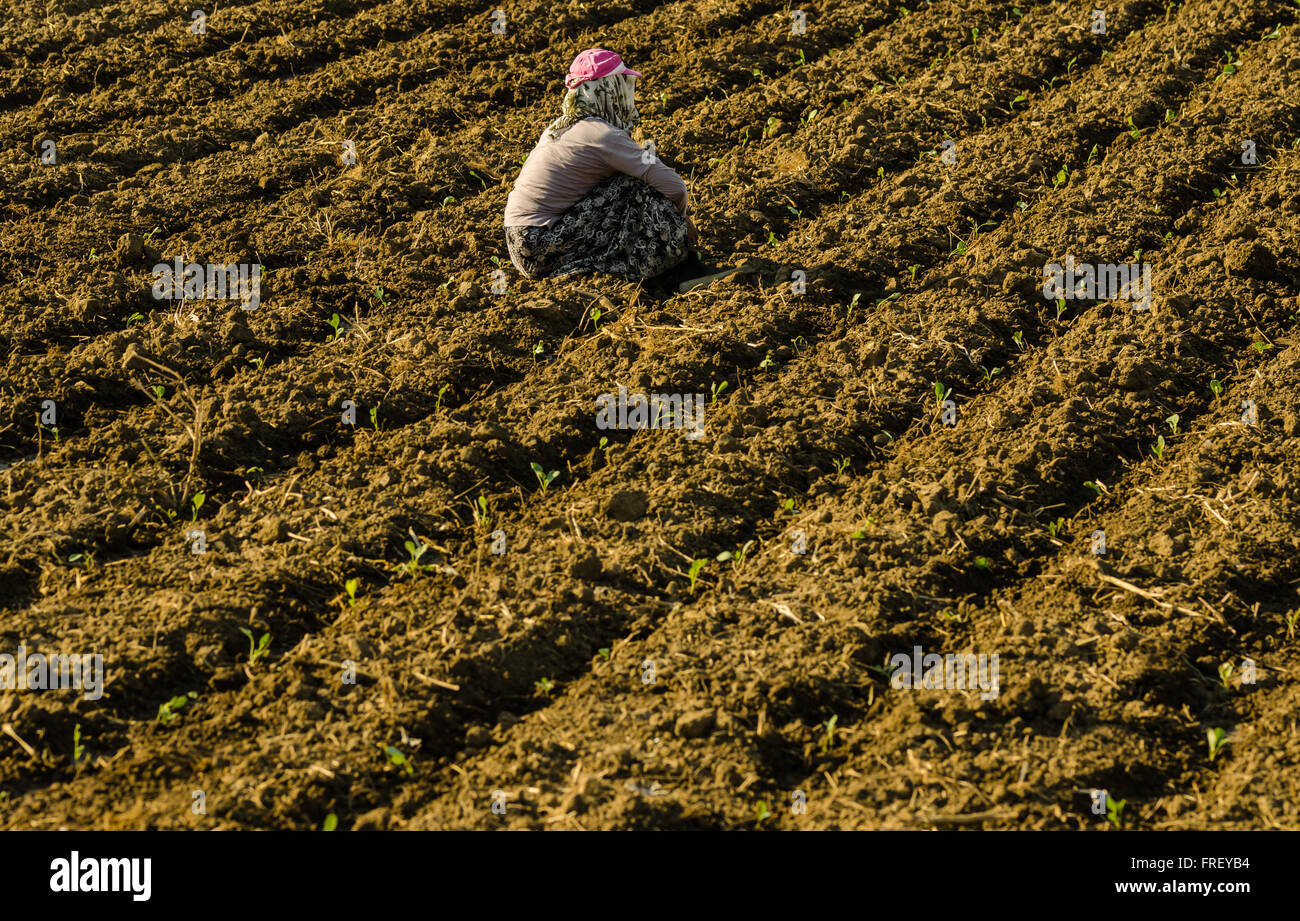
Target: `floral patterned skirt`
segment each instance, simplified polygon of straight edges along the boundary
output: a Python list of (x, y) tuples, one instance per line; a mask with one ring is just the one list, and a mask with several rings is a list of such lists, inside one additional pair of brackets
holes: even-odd
[(620, 172), (600, 183), (549, 226), (505, 226), (506, 245), (513, 265), (528, 278), (560, 277), (575, 274), (600, 272), (631, 280), (646, 279), (671, 269), (688, 257), (687, 222), (668, 198), (644, 181)]

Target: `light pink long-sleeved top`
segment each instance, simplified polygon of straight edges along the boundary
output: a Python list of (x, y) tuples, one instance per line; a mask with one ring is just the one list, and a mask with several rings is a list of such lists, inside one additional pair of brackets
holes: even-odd
[(549, 226), (597, 184), (617, 172), (622, 172), (644, 181), (660, 191), (685, 215), (688, 201), (686, 184), (677, 173), (656, 158), (644, 163), (643, 149), (625, 132), (600, 119), (588, 118), (574, 124), (554, 139), (546, 132), (528, 157), (507, 200), (504, 221), (505, 226)]

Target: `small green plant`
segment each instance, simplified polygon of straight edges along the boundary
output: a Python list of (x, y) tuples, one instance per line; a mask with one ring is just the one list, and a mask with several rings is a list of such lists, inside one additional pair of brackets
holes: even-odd
[(1130, 128), (1129, 134), (1132, 139), (1138, 139), (1141, 137), (1142, 133), (1141, 129), (1137, 128), (1135, 124), (1132, 116), (1129, 116), (1126, 121)]
[(834, 734), (837, 721), (837, 715), (833, 715), (821, 725), (825, 728), (825, 733), (821, 745), (821, 750), (823, 754), (827, 754), (834, 743)]
[(140, 322), (144, 320), (144, 315), (138, 312), (129, 315), (126, 321), (126, 327), (128, 328), (137, 322)]
[(941, 409), (944, 401), (948, 394), (948, 391), (942, 383), (934, 382), (932, 386), (935, 397), (935, 402), (936, 410)]
[(857, 307), (862, 294), (859, 292), (854, 294), (849, 303), (847, 309), (847, 315), (850, 319), (853, 312)]
[(480, 494), (477, 498), (474, 504), (473, 509), (474, 520), (477, 527), (486, 530), (491, 526), (491, 517), (489, 510), (488, 501), (484, 495)]
[(908, 265), (907, 271), (911, 279), (911, 280), (915, 281), (917, 271), (918, 271), (921, 266), (918, 264)]
[(164, 386), (160, 385), (155, 385), (152, 389), (158, 400), (164, 399), (166, 391)]
[(768, 370), (773, 366), (773, 362), (771, 352), (767, 351), (765, 357), (759, 364), (760, 369), (764, 370)]
[(833, 461), (837, 475), (842, 475), (849, 466), (851, 460), (847, 457), (843, 457)]
[(413, 776), (414, 770), (409, 758), (405, 754), (395, 747), (386, 745), (379, 746), (391, 764), (405, 771), (408, 776)]
[(356, 596), (360, 583), (360, 579), (355, 577), (345, 581), (345, 590), (348, 600), (348, 605), (355, 608), (356, 602)]
[(1209, 386), (1216, 399), (1222, 396), (1224, 391), (1224, 387), (1222, 383), (1216, 379), (1212, 379)]
[(254, 366), (258, 371), (262, 370), (265, 359), (264, 357), (248, 358), (248, 362)]
[(599, 307), (594, 305), (590, 308), (589, 315), (594, 326), (598, 331), (599, 327), (599, 321), (603, 313)]
[(1049, 523), (1047, 528), (1050, 537), (1055, 538), (1064, 531), (1066, 523), (1064, 517), (1059, 517), (1054, 521)]
[(1160, 435), (1150, 449), (1153, 455), (1159, 460), (1163, 460), (1163, 455), (1165, 448), (1165, 441), (1162, 434)]
[(1062, 316), (1066, 309), (1066, 298), (1058, 298), (1055, 303), (1055, 309), (1056, 319), (1059, 323)]
[(975, 556), (974, 564), (978, 569), (989, 570), (993, 567), (990, 560), (987, 556)]
[(328, 832), (335, 831), (338, 826), (338, 816), (334, 813), (329, 813), (325, 818), (322, 825), (322, 830)]
[(1288, 612), (1285, 617), (1285, 621), (1287, 626), (1287, 631), (1288, 639), (1294, 639), (1295, 637), (1297, 612)]
[(1019, 350), (1023, 351), (1025, 347), (1024, 340), (1024, 335), (1022, 331), (1016, 331), (1012, 336), (1013, 341)]
[(1221, 728), (1213, 728), (1207, 730), (1207, 740), (1208, 744), (1210, 761), (1213, 762), (1225, 744), (1227, 744), (1226, 737), (1226, 732)]
[(756, 827), (761, 826), (762, 822), (771, 817), (771, 813), (766, 800), (759, 800), (755, 807), (756, 817)]
[(1003, 371), (1003, 368), (997, 367), (990, 368), (983, 366), (981, 366), (984, 381), (989, 382), (995, 377)]
[(1230, 690), (1229, 680), (1234, 672), (1234, 667), (1231, 662), (1223, 662), (1218, 669), (1218, 674), (1221, 682), (1225, 690)]
[(779, 241), (774, 231), (769, 230), (767, 241), (768, 246), (775, 247), (779, 246)]
[(269, 632), (263, 633), (261, 637), (255, 639), (253, 632), (247, 628), (242, 627), (238, 629), (247, 636), (250, 644), (250, 649), (248, 657), (248, 667), (254, 666), (258, 660), (268, 654), (268, 648), (271, 641), (271, 636)]
[(167, 725), (177, 716), (179, 711), (198, 697), (197, 692), (192, 692), (176, 696), (159, 706), (157, 716), (157, 722), (163, 725)]
[(611, 659), (611, 650), (608, 648), (601, 648), (596, 651), (601, 659), (607, 662)]
[(79, 763), (85, 757), (85, 748), (81, 741), (82, 737), (79, 723), (74, 725), (73, 742), (73, 764)]
[(688, 572), (690, 591), (693, 595), (696, 590), (698, 576), (706, 564), (707, 560), (700, 558), (693, 561)]
[(328, 323), (332, 330), (331, 334), (327, 337), (327, 342), (336, 341), (339, 337), (339, 328), (341, 319), (338, 313), (333, 313)]
[(549, 486), (559, 475), (559, 471), (553, 471), (546, 473), (541, 465), (536, 462), (532, 462), (530, 466), (540, 484), (542, 491), (545, 493)]
[(1092, 490), (1099, 496), (1103, 494), (1103, 488), (1099, 483), (1092, 481), (1084, 481), (1083, 486)]
[(382, 307), (386, 308), (390, 307), (386, 293), (382, 287), (376, 287), (374, 290), (374, 300)]
[(191, 500), (192, 514), (192, 521), (197, 521), (199, 512), (205, 501), (205, 493), (201, 492), (196, 492)]
[(378, 406), (370, 408), (369, 413), (369, 418), (373, 429), (377, 432), (379, 431), (378, 415)]
[(531, 352), (534, 363), (537, 361), (538, 357), (544, 353), (546, 347), (540, 340), (533, 345)]
[(782, 504), (782, 508), (787, 512), (793, 513), (795, 507), (795, 500), (792, 498), (786, 498)]
[(745, 543), (739, 550), (734, 553), (731, 551), (722, 551), (714, 558), (718, 562), (724, 562), (733, 561), (733, 566), (742, 566), (749, 551), (755, 543), (751, 540)]
[(1171, 430), (1171, 435), (1176, 435), (1180, 417), (1176, 412), (1170, 416), (1165, 420)]
[(1068, 179), (1069, 174), (1068, 165), (1063, 165), (1053, 179), (1053, 189), (1055, 190), (1065, 183)]
[(543, 677), (534, 682), (535, 692), (537, 696), (549, 696), (555, 685), (549, 677)]
[(1126, 800), (1122, 800), (1107, 796), (1107, 820), (1116, 828), (1122, 827), (1122, 816), (1123, 810), (1126, 804)]
[(439, 390), (436, 396), (435, 405), (435, 413), (439, 411), (444, 396), (447, 391), (452, 388), (452, 384), (444, 384)]
[(416, 539), (413, 533), (412, 539), (404, 541), (403, 545), (409, 555), (409, 559), (401, 563), (392, 565), (392, 569), (400, 574), (411, 576), (421, 572), (433, 571), (434, 567), (428, 564), (422, 564), (420, 560), (430, 547), (421, 540)]
[(710, 403), (716, 403), (718, 398), (725, 390), (728, 386), (728, 382), (724, 380), (720, 384), (716, 382), (711, 382), (710, 390), (711, 392), (711, 398)]

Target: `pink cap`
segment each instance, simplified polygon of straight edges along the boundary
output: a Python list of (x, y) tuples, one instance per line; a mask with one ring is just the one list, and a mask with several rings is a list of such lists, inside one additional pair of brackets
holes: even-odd
[(639, 78), (641, 74), (626, 67), (618, 54), (607, 50), (597, 48), (583, 51), (573, 61), (564, 82), (567, 88), (572, 89), (587, 81), (617, 74), (625, 74)]

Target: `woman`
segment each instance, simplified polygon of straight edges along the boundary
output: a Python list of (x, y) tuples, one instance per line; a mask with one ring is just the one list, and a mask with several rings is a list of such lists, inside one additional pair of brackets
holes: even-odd
[(560, 277), (578, 273), (603, 272), (631, 280), (647, 279), (678, 267), (701, 264), (687, 250), (698, 241), (696, 231), (687, 214), (689, 201), (686, 185), (679, 175), (634, 141), (628, 132), (641, 121), (634, 102), (635, 82), (640, 74), (625, 67), (619, 55), (601, 48), (580, 53), (569, 68), (560, 116), (550, 124), (527, 159), (508, 198), (504, 221), (507, 246), (512, 263), (529, 278)]

